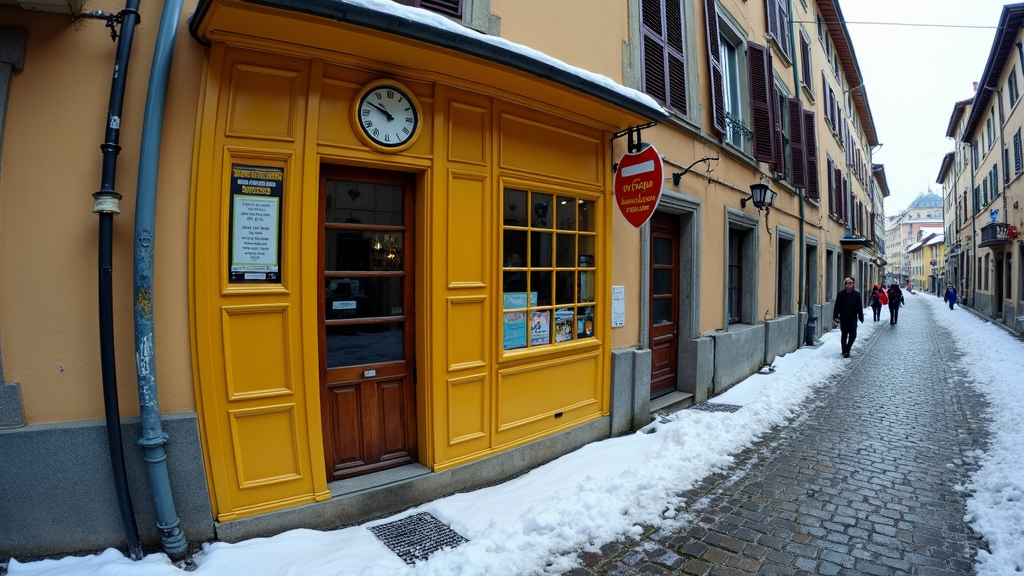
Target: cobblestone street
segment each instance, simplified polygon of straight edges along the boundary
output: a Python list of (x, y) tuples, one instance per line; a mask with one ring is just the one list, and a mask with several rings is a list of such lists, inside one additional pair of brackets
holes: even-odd
[(581, 553), (584, 566), (567, 573), (571, 576), (657, 574), (725, 575), (795, 575), (910, 574), (935, 576), (973, 573), (973, 558), (980, 543), (963, 519), (966, 494), (956, 490), (976, 467), (973, 451), (985, 448), (984, 399), (965, 382), (965, 375), (954, 366), (958, 351), (932, 319), (932, 310), (909, 296), (896, 326), (889, 326), (886, 312), (876, 333), (856, 340), (845, 373), (820, 387), (789, 425), (779, 428), (739, 456), (733, 470), (705, 479), (702, 485), (686, 492), (687, 505), (679, 512), (690, 517), (678, 530), (646, 529), (641, 537), (608, 544), (598, 553)]

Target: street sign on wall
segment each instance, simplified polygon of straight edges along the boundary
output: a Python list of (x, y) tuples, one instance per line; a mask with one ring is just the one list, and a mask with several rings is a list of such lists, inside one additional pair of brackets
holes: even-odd
[(663, 169), (661, 157), (653, 145), (641, 142), (642, 150), (636, 153), (626, 153), (619, 162), (614, 179), (613, 188), (616, 204), (623, 215), (634, 227), (639, 228), (645, 224), (653, 214), (660, 200), (663, 177)]

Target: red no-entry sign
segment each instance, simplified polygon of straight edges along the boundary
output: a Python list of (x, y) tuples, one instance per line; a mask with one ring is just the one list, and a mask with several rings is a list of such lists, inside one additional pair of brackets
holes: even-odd
[(643, 143), (644, 148), (639, 153), (626, 153), (619, 162), (614, 179), (613, 189), (616, 203), (624, 217), (636, 228), (643, 226), (653, 214), (661, 196), (663, 176), (663, 169), (661, 157), (653, 145)]

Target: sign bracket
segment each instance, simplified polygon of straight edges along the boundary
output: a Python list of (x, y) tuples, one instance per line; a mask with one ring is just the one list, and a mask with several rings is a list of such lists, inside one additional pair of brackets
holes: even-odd
[[(628, 136), (627, 153), (638, 153), (641, 148), (641, 130), (658, 125), (656, 122), (650, 122), (646, 124), (635, 126), (631, 126), (612, 135), (612, 141), (624, 136)], [(612, 173), (616, 172), (618, 165), (617, 161), (612, 163)], [(634, 133), (636, 137), (634, 142)]]

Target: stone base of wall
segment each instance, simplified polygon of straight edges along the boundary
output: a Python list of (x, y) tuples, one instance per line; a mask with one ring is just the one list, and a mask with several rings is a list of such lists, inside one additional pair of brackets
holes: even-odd
[[(14, 557), (19, 559), (97, 551), (111, 547), (126, 550), (127, 544), (116, 497), (104, 421), (82, 421), (62, 424), (33, 425), (0, 431), (0, 495), (0, 558)], [(180, 413), (162, 416), (163, 428), (171, 439), (166, 447), (172, 494), (180, 524), (190, 542), (208, 541), (214, 537), (214, 526), (196, 413)], [(147, 547), (160, 547), (160, 534), (156, 526), (156, 514), (142, 449), (137, 443), (142, 431), (138, 419), (125, 419), (121, 425), (122, 445), (133, 509), (142, 542)]]

